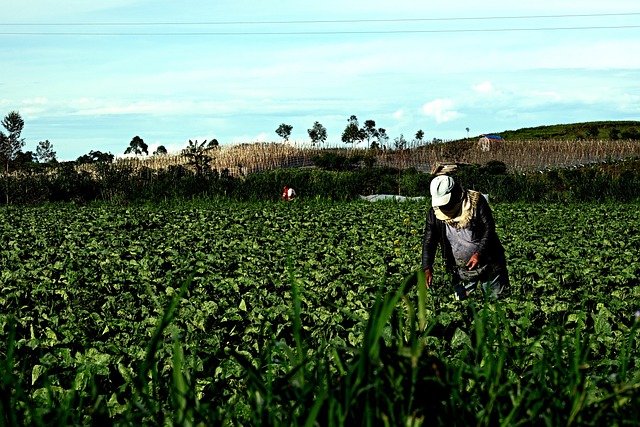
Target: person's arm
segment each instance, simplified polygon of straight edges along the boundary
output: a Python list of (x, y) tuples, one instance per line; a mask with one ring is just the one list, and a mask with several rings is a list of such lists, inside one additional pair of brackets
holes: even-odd
[(427, 277), (427, 286), (430, 287), (433, 275), (433, 264), (438, 244), (438, 235), (435, 214), (432, 207), (429, 212), (428, 211), (423, 239), (422, 254), (422, 269), (424, 270)]
[(486, 260), (487, 256), (487, 250), (489, 247), (491, 236), (495, 234), (495, 223), (490, 206), (484, 197), (480, 196), (478, 200), (476, 216), (478, 221), (482, 222), (482, 234), (478, 246), (477, 251), (480, 260)]

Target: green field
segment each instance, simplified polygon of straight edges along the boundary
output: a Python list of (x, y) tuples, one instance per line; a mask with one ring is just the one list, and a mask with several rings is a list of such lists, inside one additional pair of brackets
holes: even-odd
[(128, 206), (66, 204), (11, 208), (1, 217), (0, 339), (1, 425), (91, 424), (108, 419), (117, 424), (234, 425), (332, 425), (435, 425), (640, 425), (640, 344), (635, 335), (640, 323), (640, 204), (493, 204), (497, 228), (507, 252), (513, 295), (501, 301), (485, 303), (481, 292), (468, 301), (456, 302), (439, 267), (432, 294), (423, 292), (423, 276), (418, 273), (427, 203), (298, 201), (291, 203), (243, 203), (219, 202)]

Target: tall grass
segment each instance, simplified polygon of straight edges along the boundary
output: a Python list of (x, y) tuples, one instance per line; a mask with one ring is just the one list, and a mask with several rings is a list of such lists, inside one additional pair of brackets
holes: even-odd
[[(291, 308), (293, 326), (290, 341), (276, 341), (262, 350), (257, 360), (229, 349), (230, 354), (243, 366), (245, 374), (234, 395), (209, 403), (198, 397), (196, 373), (184, 355), (178, 337), (166, 344), (162, 337), (171, 324), (177, 305), (186, 293), (190, 280), (177, 292), (160, 318), (136, 374), (131, 373), (124, 386), (109, 397), (98, 395), (89, 381), (81, 381), (82, 375), (96, 371), (90, 365), (79, 370), (73, 383), (66, 392), (50, 384), (35, 394), (29, 384), (29, 375), (15, 358), (12, 351), (15, 334), (9, 334), (8, 352), (0, 360), (0, 426), (105, 424), (144, 425), (399, 426), (455, 425), (500, 426), (538, 425), (557, 426), (640, 425), (640, 375), (631, 368), (639, 320), (635, 321), (629, 331), (625, 346), (613, 362), (620, 368), (615, 378), (605, 378), (595, 370), (590, 359), (590, 338), (585, 328), (586, 313), (578, 313), (576, 327), (567, 331), (565, 325), (551, 324), (541, 329), (508, 317), (508, 301), (468, 300), (459, 307), (465, 314), (451, 336), (451, 345), (455, 352), (446, 358), (429, 349), (431, 341), (444, 339), (441, 315), (428, 315), (444, 307), (439, 295), (427, 295), (423, 271), (417, 271), (406, 278), (393, 293), (383, 295), (379, 290), (368, 316), (361, 344), (355, 348), (337, 348), (325, 343), (310, 349), (304, 339), (301, 311), (302, 289), (293, 273), (290, 277), (293, 301)], [(164, 345), (173, 347), (171, 377), (160, 376), (157, 354)]]

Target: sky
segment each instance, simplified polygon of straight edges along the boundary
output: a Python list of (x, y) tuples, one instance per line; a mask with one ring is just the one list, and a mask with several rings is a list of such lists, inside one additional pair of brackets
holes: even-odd
[(59, 160), (72, 160), (92, 150), (121, 155), (137, 135), (153, 150), (161, 145), (176, 153), (191, 140), (217, 139), (220, 144), (283, 141), (275, 132), (281, 123), (293, 126), (289, 141), (303, 145), (311, 142), (307, 131), (318, 120), (327, 130), (329, 146), (344, 146), (340, 139), (351, 115), (385, 129), (391, 143), (401, 135), (410, 142), (421, 129), (425, 140), (460, 138), (536, 126), (604, 120), (640, 120), (640, 4), (635, 0), (592, 1), (540, 0), (534, 2), (449, 0), (445, 2), (397, 0), (390, 2), (351, 1), (253, 0), (216, 1), (114, 0), (103, 2), (80, 0), (33, 0), (13, 3), (0, 18), (0, 117), (17, 110), (24, 120), (24, 150), (35, 150), (39, 141), (50, 140)]

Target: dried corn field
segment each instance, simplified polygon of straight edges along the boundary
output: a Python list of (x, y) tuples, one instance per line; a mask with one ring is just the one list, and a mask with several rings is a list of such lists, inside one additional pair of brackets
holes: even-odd
[[(404, 169), (412, 167), (424, 172), (430, 172), (436, 165), (449, 162), (483, 164), (495, 159), (504, 163), (511, 172), (526, 172), (554, 168), (573, 167), (640, 156), (640, 140), (522, 140), (506, 141), (502, 144), (487, 151), (483, 151), (475, 140), (470, 139), (410, 147), (404, 150), (372, 150), (353, 148), (315, 148), (303, 143), (257, 143), (222, 146), (205, 152), (210, 158), (209, 167), (219, 172), (226, 171), (231, 175), (240, 177), (255, 172), (285, 168), (313, 167), (312, 156), (328, 152), (345, 156), (360, 155), (368, 155), (376, 157), (375, 166), (386, 166)], [(190, 167), (188, 155), (168, 155), (133, 158), (122, 158), (115, 161), (119, 166), (135, 168), (163, 169), (175, 166)], [(81, 168), (91, 168), (88, 164)]]

